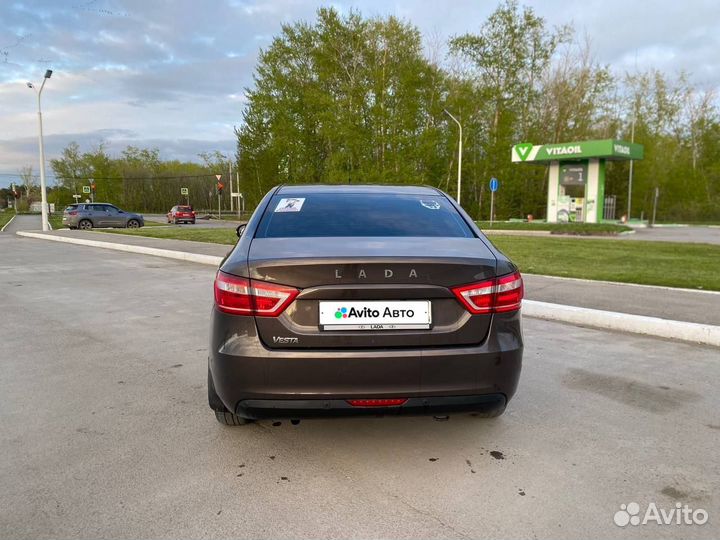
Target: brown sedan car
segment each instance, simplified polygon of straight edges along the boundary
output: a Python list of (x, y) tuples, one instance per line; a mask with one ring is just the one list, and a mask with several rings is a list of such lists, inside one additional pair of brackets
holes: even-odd
[(516, 389), (521, 369), (523, 346), (520, 310), (524, 285), (516, 266), (490, 243), (470, 218), (450, 197), (435, 188), (386, 186), (280, 186), (266, 195), (245, 227), (239, 227), (240, 240), (222, 264), (215, 279), (208, 377), (209, 404), (222, 424), (237, 425), (259, 418), (300, 418), (331, 415), (423, 414), (442, 415), (465, 411), (487, 416), (501, 415)]

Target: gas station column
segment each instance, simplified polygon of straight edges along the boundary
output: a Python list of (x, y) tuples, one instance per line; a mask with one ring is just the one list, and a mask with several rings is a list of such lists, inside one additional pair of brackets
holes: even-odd
[(559, 185), (559, 161), (551, 161), (549, 165), (548, 190), (547, 209), (547, 222), (552, 223), (556, 223), (557, 221)]

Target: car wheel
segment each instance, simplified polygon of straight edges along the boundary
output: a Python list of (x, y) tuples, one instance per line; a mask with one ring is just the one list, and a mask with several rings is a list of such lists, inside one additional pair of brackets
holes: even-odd
[(127, 224), (127, 228), (133, 228), (131, 229), (139, 228), (140, 226), (139, 222), (137, 220), (133, 219), (130, 219)]
[(79, 222), (78, 227), (79, 229), (84, 230), (89, 230), (93, 228), (93, 224), (90, 220), (84, 219)]
[(237, 426), (252, 423), (252, 420), (240, 417), (230, 412), (221, 401), (215, 390), (211, 374), (208, 367), (208, 400), (210, 408), (214, 411), (218, 422), (224, 425), (231, 426)]
[(229, 412), (223, 412), (215, 411), (216, 418), (218, 422), (224, 425), (229, 426), (238, 426), (247, 424), (252, 423), (252, 420), (246, 419), (238, 416)]

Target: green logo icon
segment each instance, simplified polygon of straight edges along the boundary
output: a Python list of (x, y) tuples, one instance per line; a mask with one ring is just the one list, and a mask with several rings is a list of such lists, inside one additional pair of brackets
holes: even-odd
[(523, 143), (515, 145), (516, 152), (522, 161), (524, 161), (528, 158), (533, 147), (533, 143)]

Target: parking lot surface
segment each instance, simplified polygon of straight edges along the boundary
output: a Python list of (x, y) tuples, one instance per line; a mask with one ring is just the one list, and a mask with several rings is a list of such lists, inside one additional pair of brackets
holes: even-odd
[[(720, 536), (720, 457), (720, 407), (718, 350), (525, 318), (526, 355), (519, 391), (504, 416), (491, 421), (461, 414), (442, 422), (427, 418), (382, 418), (302, 421), (299, 426), (265, 421), (235, 429), (218, 426), (206, 403), (207, 339), (213, 267), (4, 235), (0, 237), (0, 293), (2, 346), (0, 472), (0, 536), (16, 538), (290, 538), (314, 537), (361, 538), (592, 537), (615, 538), (714, 538)], [(643, 525), (620, 528), (613, 523), (613, 514), (630, 501), (671, 509), (678, 502), (706, 510), (711, 518), (705, 525)]]
[(617, 238), (624, 240), (642, 240), (672, 242), (689, 243), (697, 243), (720, 244), (720, 228), (716, 227), (702, 226), (681, 226), (677, 227), (669, 226), (660, 226), (652, 228), (635, 228), (636, 234), (626, 235), (621, 235)]

